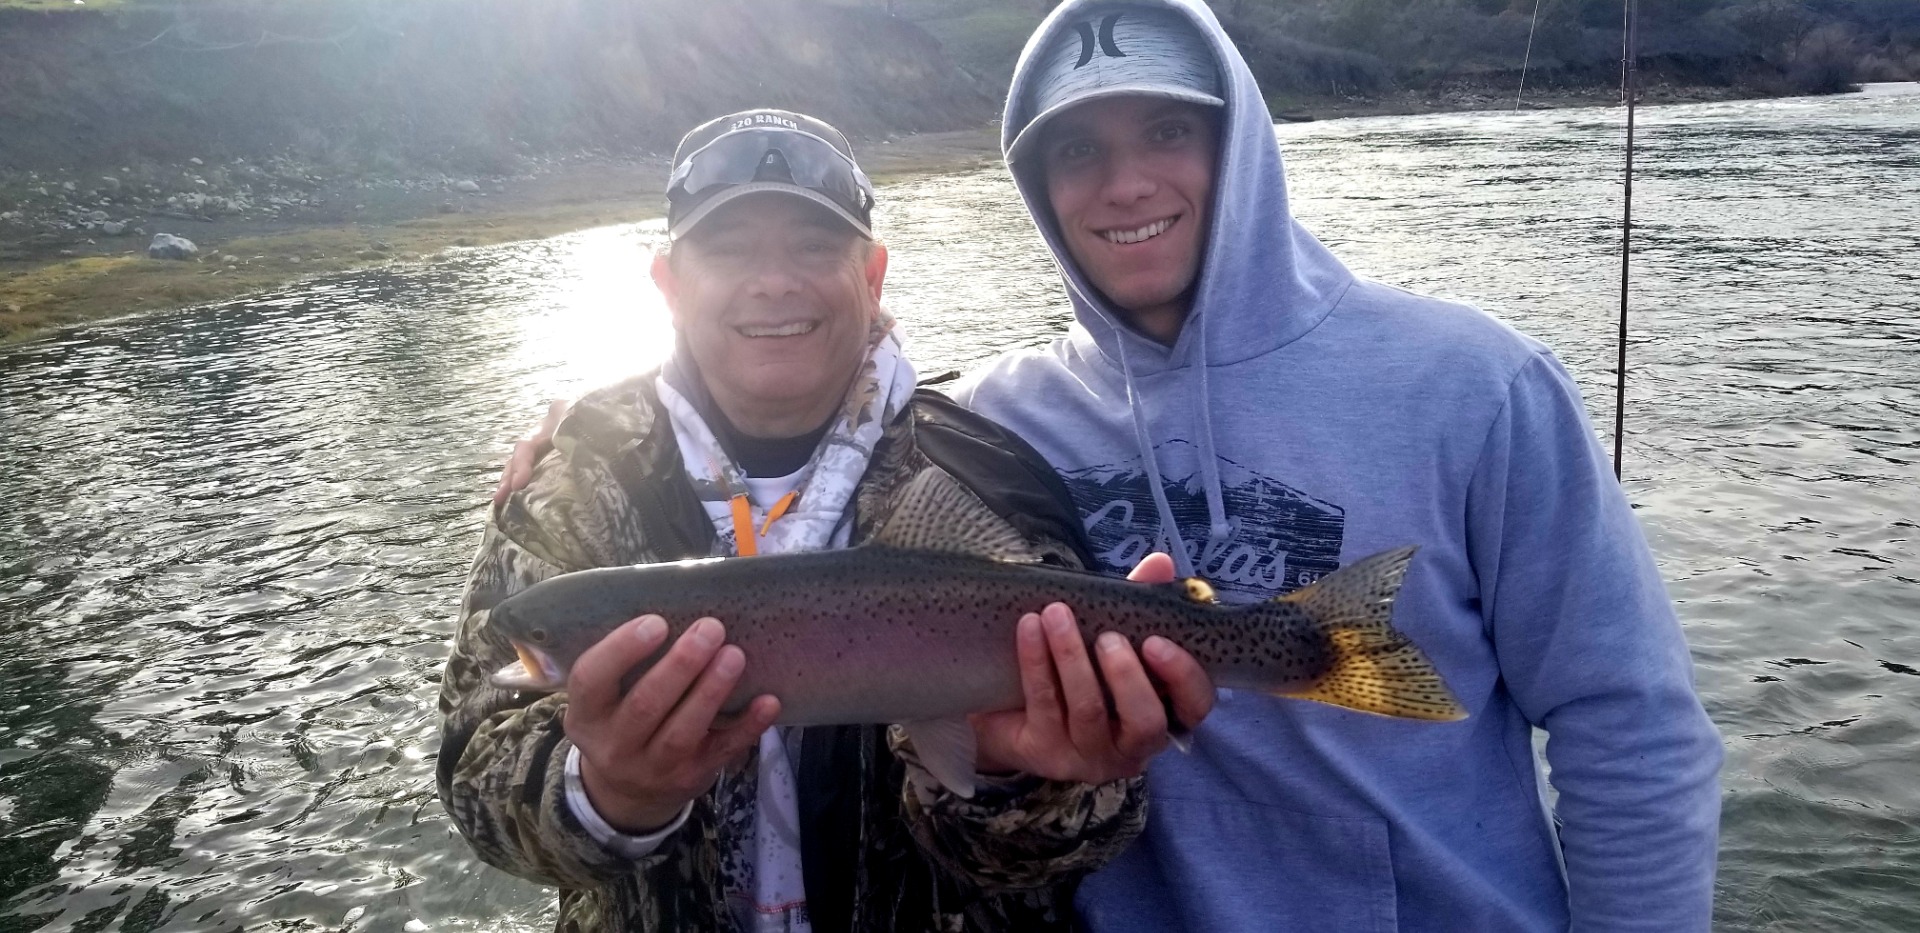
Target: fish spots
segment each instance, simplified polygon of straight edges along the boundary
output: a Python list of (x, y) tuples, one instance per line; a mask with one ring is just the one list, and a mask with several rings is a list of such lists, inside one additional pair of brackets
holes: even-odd
[[(807, 707), (838, 717), (869, 715), (870, 710), (921, 708), (943, 693), (973, 691), (972, 697), (1018, 685), (1017, 671), (1004, 672), (993, 666), (1016, 664), (1012, 629), (1021, 615), (1057, 601), (1073, 607), (1083, 638), (1114, 630), (1136, 645), (1157, 634), (1190, 651), (1223, 686), (1279, 692), (1276, 687), (1323, 684), (1328, 701), (1379, 707), (1412, 705), (1432, 719), (1445, 710), (1446, 695), (1412, 683), (1384, 688), (1375, 677), (1328, 678), (1334, 657), (1320, 617), (1350, 613), (1383, 632), (1390, 588), (1330, 576), (1316, 588), (1327, 602), (1311, 606), (1285, 601), (1233, 607), (1194, 601), (1199, 590), (1184, 584), (1148, 586), (1050, 568), (988, 562), (964, 557), (881, 549), (777, 556), (749, 562), (718, 561), (664, 575), (670, 564), (620, 571), (623, 593), (608, 600), (647, 606), (669, 619), (721, 618), (733, 640), (764, 666), (755, 672), (760, 684), (808, 685), (802, 696), (774, 688), (797, 716)], [(1387, 642), (1366, 644), (1372, 671), (1392, 681), (1404, 670), (1420, 673)]]

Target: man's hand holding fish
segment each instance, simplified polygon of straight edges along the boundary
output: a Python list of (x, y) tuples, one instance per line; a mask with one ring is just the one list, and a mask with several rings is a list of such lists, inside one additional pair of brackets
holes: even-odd
[(740, 760), (778, 716), (779, 702), (771, 696), (758, 697), (731, 723), (715, 723), (721, 707), (737, 682), (746, 663), (740, 648), (725, 644), (725, 628), (715, 619), (701, 619), (677, 639), (661, 660), (623, 692), (620, 687), (627, 674), (666, 645), (668, 626), (659, 616), (644, 616), (625, 624), (584, 654), (569, 673), (565, 733), (581, 753), (581, 776), (592, 806), (612, 825), (634, 835), (652, 833), (667, 825), (690, 801), (709, 790), (722, 768)]
[[(1102, 632), (1094, 644), (1101, 672), (1097, 680), (1072, 610), (1063, 603), (1051, 603), (1041, 613), (1022, 616), (1016, 631), (1025, 708), (972, 715), (971, 720), (979, 740), (976, 768), (984, 773), (1018, 771), (1053, 779), (1097, 783), (1143, 773), (1149, 761), (1171, 743), (1171, 730), (1189, 731), (1210, 713), (1215, 697), (1211, 681), (1193, 657), (1160, 636), (1149, 637), (1136, 654), (1130, 641), (1116, 632)], [(1132, 581), (1165, 584), (1174, 581), (1174, 566), (1168, 554), (1150, 554), (1128, 575)], [(1147, 676), (1148, 669), (1166, 690), (1165, 701)], [(1112, 691), (1110, 699), (1102, 689), (1102, 682)], [(1176, 721), (1168, 722), (1169, 707)]]

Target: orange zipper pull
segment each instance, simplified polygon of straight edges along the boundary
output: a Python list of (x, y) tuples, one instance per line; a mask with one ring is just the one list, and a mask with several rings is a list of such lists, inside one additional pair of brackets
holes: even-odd
[(797, 500), (798, 490), (787, 492), (770, 510), (759, 532), (760, 536), (765, 536), (773, 523), (784, 515)]
[(747, 496), (743, 493), (731, 497), (731, 508), (736, 537), (736, 551), (739, 556), (757, 556), (757, 540), (753, 532), (753, 524), (751, 518), (751, 506)]

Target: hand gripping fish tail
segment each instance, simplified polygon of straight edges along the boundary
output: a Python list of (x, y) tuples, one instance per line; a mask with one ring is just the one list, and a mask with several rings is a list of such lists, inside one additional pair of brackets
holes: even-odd
[(1320, 677), (1308, 684), (1269, 691), (1276, 695), (1317, 701), (1355, 710), (1389, 716), (1434, 721), (1459, 721), (1469, 716), (1425, 654), (1389, 623), (1392, 607), (1416, 548), (1406, 547), (1369, 556), (1308, 586), (1272, 600), (1266, 607), (1285, 607), (1302, 612), (1323, 631), (1332, 649), (1331, 663)]

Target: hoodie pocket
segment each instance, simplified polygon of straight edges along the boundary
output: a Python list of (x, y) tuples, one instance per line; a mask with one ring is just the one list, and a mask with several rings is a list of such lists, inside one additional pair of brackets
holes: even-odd
[[(1117, 929), (1183, 929), (1193, 931), (1338, 931), (1342, 933), (1393, 933), (1396, 929), (1396, 894), (1388, 825), (1373, 817), (1325, 817), (1237, 799), (1188, 799), (1156, 795), (1151, 800), (1147, 833), (1107, 871), (1089, 879), (1086, 903), (1113, 920), (1131, 914), (1132, 921), (1111, 925)], [(1158, 920), (1144, 927), (1134, 923), (1151, 916)], [(1108, 926), (1089, 916), (1095, 929)]]

